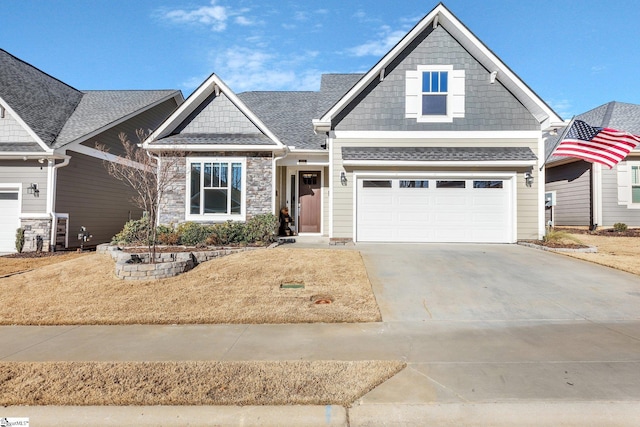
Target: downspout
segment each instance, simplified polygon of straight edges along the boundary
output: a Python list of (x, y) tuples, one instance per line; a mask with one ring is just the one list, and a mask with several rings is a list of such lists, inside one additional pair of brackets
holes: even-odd
[(62, 163), (55, 164), (55, 159), (48, 159), (48, 178), (49, 188), (47, 194), (47, 201), (46, 212), (51, 218), (50, 243), (50, 248), (55, 245), (56, 230), (55, 204), (55, 198), (57, 179), (57, 170), (60, 168), (65, 167), (70, 163), (71, 156), (64, 155)]
[(289, 153), (289, 149), (285, 145), (283, 154), (280, 156), (272, 158), (272, 211), (277, 217), (276, 204), (277, 180), (277, 162), (285, 158)]

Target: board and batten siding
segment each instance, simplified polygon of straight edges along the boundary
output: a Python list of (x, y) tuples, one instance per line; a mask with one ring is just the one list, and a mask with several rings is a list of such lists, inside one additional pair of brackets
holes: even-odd
[[(39, 164), (37, 160), (31, 159), (26, 161), (20, 160), (0, 160), (0, 184), (22, 184), (22, 200), (21, 213), (42, 214), (46, 214), (46, 204), (48, 188), (47, 183), (47, 163)], [(39, 191), (38, 195), (28, 194), (27, 188), (33, 183), (37, 184)]]
[[(400, 162), (395, 167), (361, 167), (355, 168), (351, 166), (343, 167), (342, 162), (342, 147), (347, 146), (387, 147), (391, 145), (395, 146), (416, 147), (468, 146), (472, 144), (453, 144), (440, 141), (422, 141), (411, 144), (405, 143), (395, 143), (387, 141), (359, 141), (334, 139), (332, 143), (333, 161), (333, 228), (331, 238), (352, 238), (354, 234), (354, 226), (353, 221), (355, 198), (354, 185), (354, 171), (378, 172), (382, 173), (407, 172), (426, 173), (431, 172), (448, 172), (457, 173), (470, 172), (491, 174), (491, 172), (516, 172), (516, 186), (517, 192), (516, 209), (517, 239), (522, 240), (536, 239), (539, 237), (538, 186), (541, 185), (537, 168), (533, 168), (534, 183), (530, 188), (525, 185), (524, 175), (530, 168), (478, 167), (402, 167)], [(537, 156), (537, 142), (530, 141), (514, 142), (506, 144), (510, 147), (529, 147)], [(492, 143), (482, 141), (482, 147), (504, 147), (506, 143)], [(340, 175), (343, 170), (346, 174), (347, 182), (346, 187), (341, 184)]]
[(80, 247), (77, 235), (81, 226), (85, 226), (88, 232), (93, 235), (90, 244), (96, 244), (110, 242), (113, 236), (118, 233), (129, 219), (139, 219), (143, 212), (130, 201), (134, 193), (128, 186), (109, 175), (102, 160), (79, 153), (67, 151), (71, 158), (69, 165), (58, 170), (57, 175), (56, 202), (55, 209), (56, 213), (69, 213), (69, 247)]
[[(591, 197), (590, 193), (591, 189), (591, 167), (590, 163), (583, 161), (576, 161), (568, 164), (552, 167), (546, 169), (546, 180), (545, 191), (556, 191), (556, 206), (553, 207), (553, 224), (557, 226), (586, 226), (590, 225), (591, 219), (590, 201)], [(546, 213), (548, 219), (550, 219), (550, 212), (548, 209)]]

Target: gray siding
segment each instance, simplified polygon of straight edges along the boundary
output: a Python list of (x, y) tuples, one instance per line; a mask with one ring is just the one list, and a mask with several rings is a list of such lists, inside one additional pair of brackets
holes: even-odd
[[(586, 226), (590, 225), (591, 211), (590, 207), (591, 169), (590, 163), (583, 161), (580, 161), (546, 169), (546, 180), (545, 191), (556, 191), (556, 205), (553, 209), (553, 213), (554, 225), (561, 226)], [(550, 210), (546, 210), (547, 220), (550, 219)]]
[(624, 223), (629, 226), (640, 227), (640, 209), (631, 209), (626, 205), (622, 205), (618, 204), (618, 180), (616, 167), (611, 170), (603, 166), (602, 171), (602, 212), (603, 226), (609, 227), (618, 222)]
[(176, 131), (178, 133), (237, 133), (260, 134), (260, 131), (223, 93), (216, 97), (214, 93), (207, 99), (200, 106)]
[(18, 122), (8, 111), (5, 111), (5, 117), (0, 119), (0, 143), (31, 142), (35, 142), (35, 140)]
[(140, 129), (153, 131), (177, 108), (177, 104), (174, 97), (126, 121), (95, 136), (90, 138), (81, 144), (95, 149), (96, 144), (102, 144), (106, 146), (111, 154), (122, 156), (123, 152), (122, 146), (118, 137), (121, 132), (124, 132), (132, 143), (139, 143), (136, 136), (136, 130)]
[[(453, 130), (457, 131), (508, 130), (539, 130), (539, 124), (527, 109), (508, 91), (497, 81), (493, 85), (489, 83), (489, 71), (476, 61), (441, 25), (432, 32), (428, 29), (396, 60), (386, 68), (386, 75), (382, 83), (377, 79), (346, 109), (344, 115), (338, 118), (335, 128), (339, 130)], [(454, 69), (465, 69), (465, 118), (455, 118), (453, 123), (419, 123), (414, 119), (405, 119), (405, 71), (415, 70), (418, 65), (453, 65)]]
[[(46, 213), (46, 202), (48, 189), (47, 182), (47, 164), (41, 165), (35, 160), (22, 161), (22, 160), (13, 161), (5, 160), (7, 161), (0, 160), (0, 183), (22, 184), (22, 201), (21, 212), (42, 214)], [(37, 198), (35, 195), (27, 193), (27, 188), (32, 183), (37, 183), (39, 191)]]
[(69, 165), (58, 170), (55, 212), (69, 214), (69, 247), (79, 247), (80, 243), (77, 239), (77, 234), (81, 226), (85, 226), (93, 237), (90, 244), (96, 244), (110, 242), (113, 236), (120, 231), (128, 220), (140, 218), (142, 211), (130, 202), (133, 192), (129, 187), (108, 175), (102, 160), (74, 152), (68, 152), (72, 157)]

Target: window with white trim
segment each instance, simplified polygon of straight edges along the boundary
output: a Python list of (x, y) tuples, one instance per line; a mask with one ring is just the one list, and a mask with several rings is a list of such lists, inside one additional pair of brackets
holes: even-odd
[(454, 118), (463, 118), (465, 113), (465, 70), (454, 70), (452, 65), (422, 65), (413, 70), (407, 70), (405, 74), (405, 85), (406, 89), (405, 98), (405, 118), (414, 118), (419, 122), (452, 122)]
[(187, 166), (188, 170), (187, 177), (188, 199), (187, 220), (244, 220), (246, 208), (246, 160), (242, 158), (226, 158), (187, 158)]
[(631, 202), (635, 204), (640, 204), (640, 165), (631, 165), (630, 172), (631, 170)]

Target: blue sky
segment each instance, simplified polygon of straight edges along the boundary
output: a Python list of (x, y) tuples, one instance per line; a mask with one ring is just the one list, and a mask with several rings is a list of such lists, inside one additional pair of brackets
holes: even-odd
[[(365, 72), (376, 63), (408, 30), (437, 5), (437, 1), (326, 0), (322, 1), (246, 0), (3, 0), (0, 4), (0, 47), (78, 89), (181, 89), (186, 97), (214, 71), (236, 92), (248, 90), (318, 90), (321, 73)], [(635, 0), (448, 0), (445, 4), (465, 25), (565, 119), (613, 100), (640, 104), (640, 7)]]

